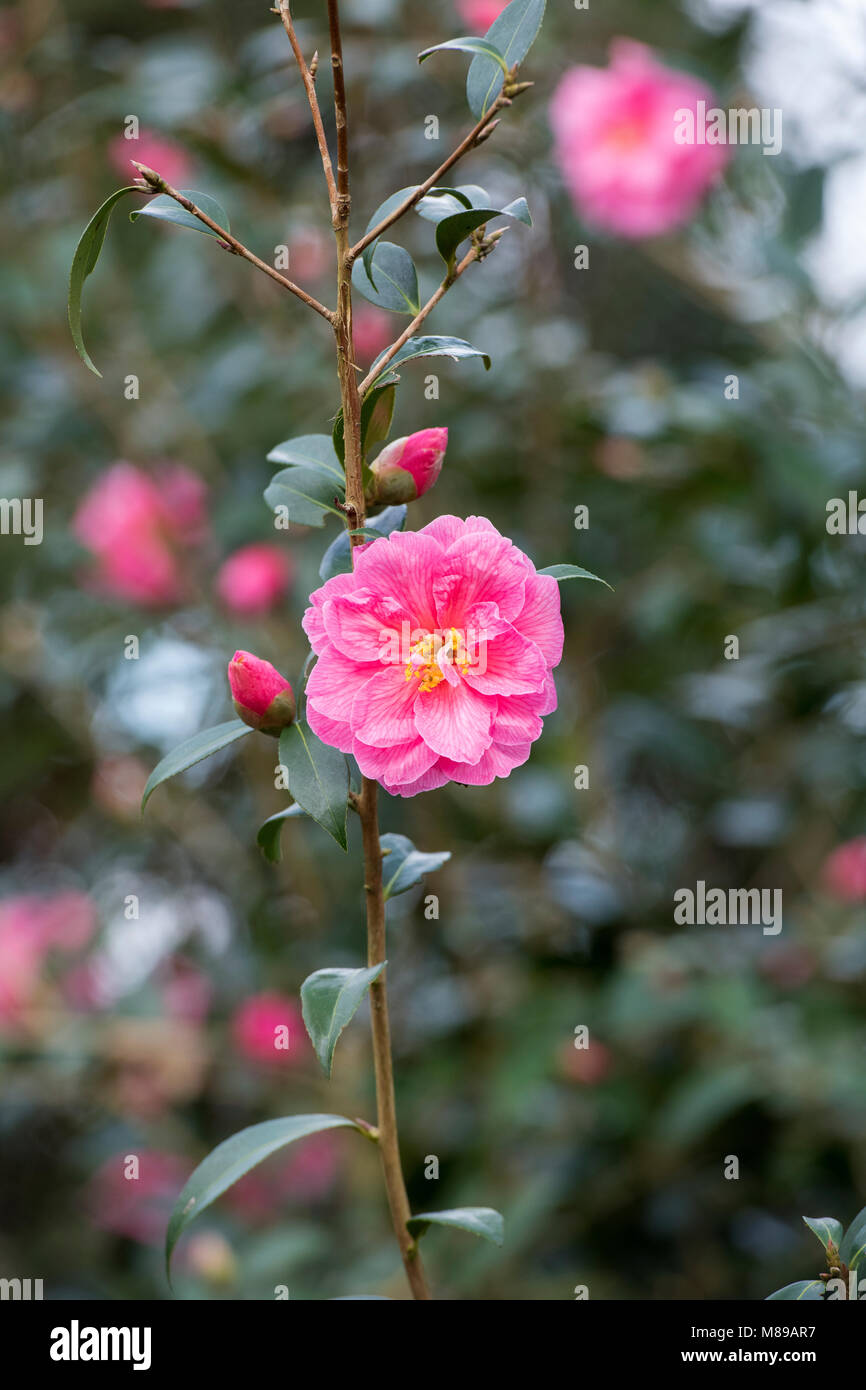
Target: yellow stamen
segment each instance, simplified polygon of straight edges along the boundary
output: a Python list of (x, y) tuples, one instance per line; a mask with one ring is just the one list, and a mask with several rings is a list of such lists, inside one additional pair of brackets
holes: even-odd
[(410, 647), (410, 660), (405, 669), (405, 681), (419, 678), (419, 691), (425, 693), (434, 689), (445, 677), (439, 658), (444, 662), (454, 664), (465, 677), (470, 666), (462, 634), (452, 626), (445, 639), (437, 633), (428, 633)]

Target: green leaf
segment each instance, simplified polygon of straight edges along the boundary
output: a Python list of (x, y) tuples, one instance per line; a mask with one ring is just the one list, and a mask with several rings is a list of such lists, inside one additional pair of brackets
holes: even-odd
[(336, 505), (336, 499), (344, 498), (345, 486), (342, 474), (339, 478), (319, 468), (290, 467), (277, 473), (264, 492), (265, 501), (274, 510), (285, 505), (290, 520), (298, 524), (321, 527), (324, 523), (326, 513), (332, 513), (342, 518), (342, 514)]
[[(219, 240), (219, 235), (167, 195), (162, 194), (153, 198), (143, 207), (130, 213), (130, 220), (134, 221), (140, 217), (151, 218), (201, 232)], [(230, 231), (228, 216), (220, 203), (209, 195), (192, 190), (178, 190), (225, 230)]]
[(286, 769), (289, 790), (294, 800), (346, 850), (348, 834), (346, 830), (349, 782), (349, 769), (344, 753), (323, 743), (304, 723), (296, 722), (282, 731), (279, 744), (280, 762)]
[(75, 348), (85, 365), (98, 377), (102, 377), (87, 351), (83, 340), (81, 300), (84, 283), (96, 266), (104, 241), (109, 221), (116, 204), (126, 193), (142, 193), (136, 186), (127, 186), (116, 191), (101, 205), (88, 224), (79, 241), (71, 265), (68, 295), (68, 320)]
[(476, 206), (481, 207), (489, 203), (489, 197), (485, 190), (475, 184), (452, 188), (437, 186), (430, 190), (415, 206), (414, 211), (426, 220), (436, 223), (446, 217)]
[(425, 875), (442, 867), (452, 857), (449, 851), (427, 853), (418, 851), (411, 840), (400, 834), (388, 833), (381, 836), (381, 843), (383, 850), (389, 851), (383, 861), (383, 876), (384, 898), (387, 899), (407, 891), (421, 880)]
[(381, 973), (387, 962), (382, 962), (369, 968), (330, 968), (317, 971), (303, 982), (300, 990), (304, 1022), (318, 1058), (326, 1074), (330, 1078), (336, 1044), (345, 1026), (350, 1022), (370, 985)]
[(839, 1248), (840, 1258), (851, 1269), (866, 1268), (866, 1208), (863, 1208), (853, 1220), (845, 1233)]
[(423, 1213), (412, 1216), (407, 1222), (407, 1229), (419, 1239), (424, 1234), (431, 1224), (455, 1227), (484, 1238), (499, 1246), (504, 1242), (504, 1220), (501, 1214), (494, 1209), (486, 1207), (468, 1207), (429, 1213)]
[(197, 734), (174, 749), (160, 761), (148, 779), (143, 793), (141, 806), (143, 811), (153, 791), (166, 780), (186, 770), (244, 736), (253, 732), (252, 728), (238, 719), (233, 719)]
[[(437, 214), (436, 205), (439, 196), (446, 205), (446, 211), (455, 212), (472, 204), (461, 189), (443, 188), (437, 187), (429, 191), (415, 206), (415, 211), (429, 220), (438, 221), (440, 216), (446, 215), (445, 211)], [(420, 185), (410, 185), (398, 190), (387, 198), (376, 210), (369, 220), (365, 232), (365, 236), (406, 201), (408, 197), (416, 192)], [(370, 282), (376, 289), (376, 283), (373, 268), (373, 258), (379, 242), (378, 238), (365, 247), (362, 259), (363, 267)], [(486, 193), (480, 201), (487, 202)]]
[[(425, 336), (409, 339), (391, 360), (388, 366), (389, 372), (401, 364), (412, 359), (429, 356), (446, 356), (456, 360), (474, 357), (482, 358), (485, 369), (489, 370), (491, 363), (489, 355), (459, 338), (443, 336)], [(379, 383), (379, 377), (372, 384), (371, 388)]]
[(814, 1301), (823, 1300), (824, 1292), (824, 1284), (819, 1280), (801, 1280), (784, 1287), (769, 1295), (765, 1301)]
[[(497, 47), (509, 69), (525, 58), (539, 31), (545, 10), (545, 0), (512, 0), (486, 33), (485, 38)], [(489, 57), (479, 54), (472, 60), (467, 79), (467, 100), (476, 119), (480, 119), (488, 110), (502, 89), (504, 78), (501, 67)]]
[(486, 207), (476, 207), (458, 212), (439, 221), (436, 232), (437, 249), (447, 265), (451, 265), (458, 246), (475, 230), (497, 216), (508, 216), (532, 227), (532, 220), (525, 198), (521, 197), (501, 209)]
[(323, 434), (302, 436), (284, 441), (275, 446), (267, 455), (267, 461), (288, 466), (313, 468), (335, 477), (342, 483), (344, 479), (344, 474), (331, 437)]
[(166, 1268), (168, 1273), (172, 1254), (179, 1238), (192, 1221), (217, 1198), (254, 1167), (287, 1144), (320, 1132), (341, 1127), (358, 1128), (353, 1121), (341, 1116), (326, 1114), (309, 1114), (271, 1120), (244, 1129), (218, 1145), (193, 1172), (180, 1194), (170, 1217), (166, 1238)]
[[(370, 449), (387, 438), (390, 431), (395, 405), (397, 377), (385, 375), (379, 384), (369, 390), (363, 399), (361, 411), (361, 428), (362, 458), (365, 458)], [(340, 461), (344, 462), (345, 455), (344, 422), (342, 406), (337, 413), (333, 434), (333, 447)]]
[(831, 1243), (839, 1249), (843, 1234), (843, 1226), (837, 1219), (824, 1217), (820, 1218), (802, 1217), (804, 1222), (810, 1230), (814, 1233), (826, 1250)]
[(281, 862), (281, 834), (283, 823), (290, 818), (304, 818), (307, 814), (297, 802), (277, 813), (266, 820), (259, 829), (257, 836), (257, 842), (267, 860), (273, 863)]
[[(348, 533), (344, 530), (336, 538), (325, 552), (320, 565), (319, 572), (320, 578), (324, 581), (340, 573), (348, 573), (352, 570), (351, 547)], [(371, 539), (389, 535), (393, 531), (403, 529), (408, 511), (406, 504), (399, 504), (385, 509), (375, 517), (368, 519), (367, 525), (363, 529), (363, 534)]]
[(497, 46), (484, 38), (472, 37), (459, 37), (454, 39), (438, 44), (424, 50), (418, 54), (418, 63), (422, 62), (434, 53), (445, 50), (455, 50), (484, 55), (499, 65), (504, 76), (508, 74), (508, 66)]
[[(412, 194), (416, 191), (419, 185), (411, 185), (396, 191), (391, 195), (378, 207), (369, 220), (365, 232), (366, 236), (375, 227), (395, 210)], [(367, 276), (374, 288), (376, 287), (373, 271), (373, 258), (379, 241), (378, 237), (363, 250), (362, 262)]]
[(413, 316), (419, 312), (420, 304), (417, 274), (413, 260), (405, 249), (395, 244), (380, 240), (376, 244), (369, 270), (362, 262), (355, 262), (352, 273), (353, 288), (365, 298), (379, 307)]
[(610, 585), (605, 581), (582, 567), (566, 564), (554, 564), (538, 571), (538, 574), (549, 575), (561, 582), (566, 579), (579, 578), (593, 580), (603, 584), (613, 591)]

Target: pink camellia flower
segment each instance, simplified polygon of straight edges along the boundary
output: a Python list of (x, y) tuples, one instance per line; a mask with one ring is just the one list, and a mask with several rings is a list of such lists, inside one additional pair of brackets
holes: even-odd
[(824, 884), (828, 892), (844, 902), (852, 903), (866, 901), (866, 837), (861, 836), (839, 846), (830, 854), (824, 864), (823, 871)]
[(461, 17), (469, 27), (470, 33), (484, 35), (508, 4), (510, 0), (457, 0), (456, 7)]
[(86, 946), (96, 928), (95, 906), (85, 894), (70, 890), (48, 894), (23, 894), (0, 901), (0, 1026), (15, 1030), (26, 1021), (26, 1015), (39, 994), (45, 957), (53, 950), (74, 954)]
[(232, 1020), (232, 1034), (238, 1050), (250, 1061), (269, 1065), (294, 1064), (304, 1057), (303, 1041), (306, 1036), (301, 1011), (295, 1001), (276, 992), (264, 992), (249, 998), (238, 1008)]
[(563, 636), (558, 585), (552, 576), (539, 575), (530, 560), (485, 518), (445, 516), (414, 533), (396, 532), (356, 548), (354, 571), (333, 577), (313, 593), (303, 623), (318, 659), (307, 684), (307, 717), (311, 728), (324, 742), (354, 754), (363, 773), (397, 795), (408, 796), (452, 782), (484, 786), (525, 762), (542, 728), (542, 716), (556, 709), (556, 694), (551, 672), (561, 659)]
[(448, 440), (448, 430), (444, 427), (432, 427), (393, 441), (386, 446), (370, 466), (374, 477), (374, 496), (376, 502), (390, 504), (408, 502), (419, 498), (432, 488), (440, 474)]
[(718, 178), (729, 155), (724, 144), (678, 143), (674, 133), (685, 109), (697, 113), (698, 100), (712, 107), (712, 93), (696, 78), (660, 65), (646, 46), (622, 38), (611, 45), (611, 62), (607, 70), (581, 66), (566, 71), (555, 92), (549, 109), (556, 155), (577, 210), (591, 223), (631, 239), (659, 235), (689, 220), (703, 195)]
[(228, 678), (235, 709), (241, 719), (251, 727), (265, 733), (278, 735), (281, 730), (295, 720), (295, 703), (291, 685), (270, 663), (247, 652), (238, 650), (228, 666)]
[(353, 334), (355, 354), (359, 361), (370, 362), (382, 352), (392, 341), (392, 320), (389, 314), (375, 306), (360, 304), (354, 312), (353, 319)]
[(108, 147), (109, 160), (120, 176), (129, 179), (138, 177), (138, 171), (132, 167), (131, 160), (147, 165), (159, 173), (166, 182), (176, 188), (183, 188), (188, 183), (191, 172), (191, 163), (185, 151), (173, 142), (141, 129), (138, 138), (128, 138), (122, 133), (113, 138)]
[(164, 1241), (166, 1225), (175, 1201), (189, 1172), (189, 1165), (180, 1157), (167, 1151), (139, 1150), (131, 1153), (120, 1153), (105, 1161), (93, 1176), (89, 1186), (87, 1204), (93, 1223), (102, 1229), (146, 1245), (159, 1245)]
[(256, 616), (266, 613), (285, 595), (291, 576), (291, 564), (285, 552), (277, 546), (266, 543), (254, 543), (237, 550), (224, 563), (217, 574), (216, 588), (220, 598), (232, 613), (243, 616)]
[(182, 548), (200, 542), (206, 529), (205, 487), (199, 478), (181, 465), (167, 465), (153, 477), (127, 462), (116, 463), (102, 474), (84, 498), (73, 519), (72, 530), (78, 540), (97, 560), (89, 580), (101, 592), (150, 607), (177, 602), (184, 596), (184, 585), (180, 556)]

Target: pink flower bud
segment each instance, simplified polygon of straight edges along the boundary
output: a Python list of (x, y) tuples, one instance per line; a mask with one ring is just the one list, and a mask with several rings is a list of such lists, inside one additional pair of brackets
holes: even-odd
[(421, 497), (435, 484), (441, 471), (448, 440), (447, 427), (433, 427), (395, 440), (386, 446), (370, 467), (374, 477), (374, 496), (371, 500), (380, 503), (394, 504), (411, 501)]
[(280, 732), (295, 720), (296, 709), (291, 685), (271, 664), (247, 652), (237, 651), (228, 667), (228, 677), (235, 709), (239, 717), (251, 727), (261, 732), (278, 737)]
[(290, 561), (284, 551), (274, 545), (266, 543), (254, 543), (241, 548), (228, 558), (217, 573), (216, 586), (219, 597), (231, 612), (239, 615), (252, 616), (263, 614), (273, 607), (285, 594), (291, 575)]

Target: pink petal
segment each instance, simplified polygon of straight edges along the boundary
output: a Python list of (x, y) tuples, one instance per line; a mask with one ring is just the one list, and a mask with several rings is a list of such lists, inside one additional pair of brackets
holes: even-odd
[(445, 760), (440, 759), (427, 771), (414, 781), (403, 783), (393, 783), (383, 780), (384, 787), (390, 794), (405, 797), (411, 797), (420, 793), (437, 789), (449, 782), (449, 775), (444, 771)]
[(536, 693), (542, 688), (547, 674), (547, 667), (538, 647), (509, 624), (497, 620), (493, 626), (475, 629), (470, 621), (467, 630), (467, 642), (475, 641), (474, 650), (469, 649), (475, 664), (469, 666), (464, 676), (468, 685), (480, 692), (496, 695), (516, 695)]
[(514, 626), (538, 646), (549, 668), (558, 665), (562, 657), (563, 641), (563, 628), (559, 585), (552, 575), (534, 574), (526, 583), (524, 606), (514, 620)]
[(373, 666), (357, 664), (330, 647), (321, 654), (312, 671), (306, 686), (307, 702), (320, 713), (344, 723), (351, 723), (353, 701), (359, 689), (369, 679)]
[(390, 747), (415, 741), (420, 731), (416, 730), (413, 718), (413, 708), (418, 697), (418, 681), (406, 679), (402, 666), (389, 665), (378, 669), (366, 679), (363, 685), (354, 689), (351, 720), (355, 732), (362, 742), (375, 747)]
[(419, 735), (440, 757), (451, 758), (461, 762), (476, 763), (491, 742), (491, 722), (496, 709), (496, 699), (473, 691), (466, 683), (454, 687), (443, 681), (432, 690), (419, 694), (414, 711), (415, 726)]
[(352, 661), (377, 662), (383, 660), (383, 651), (396, 634), (399, 643), (404, 623), (408, 631), (412, 626), (410, 617), (400, 603), (393, 599), (372, 594), (368, 589), (361, 588), (350, 594), (339, 595), (327, 601), (322, 610), (325, 632), (335, 648)]
[(531, 705), (538, 716), (544, 716), (556, 710), (558, 702), (556, 688), (552, 675), (548, 675), (542, 691), (536, 695), (524, 697)]
[(497, 603), (502, 617), (510, 621), (523, 608), (527, 571), (523, 559), (511, 542), (494, 531), (481, 530), (464, 536), (449, 547), (434, 588), (438, 627), (463, 626), (468, 609), (481, 602), (490, 601)]
[(353, 592), (356, 586), (356, 576), (352, 573), (335, 575), (310, 595), (310, 606), (303, 615), (302, 624), (314, 651), (320, 652), (328, 641), (324, 626), (322, 607), (327, 601), (340, 595)]
[(417, 781), (437, 760), (437, 755), (418, 738), (413, 742), (386, 748), (372, 747), (355, 738), (353, 752), (363, 775), (387, 784)]
[(494, 743), (475, 764), (457, 763), (443, 758), (441, 766), (450, 780), (469, 785), (488, 785), (497, 777), (506, 777), (516, 767), (526, 762), (530, 755), (531, 743), (501, 745)]
[(421, 532), (413, 533), (392, 532), (389, 537), (371, 542), (356, 558), (355, 576), (358, 584), (386, 597), (397, 598), (411, 615), (415, 626), (431, 629), (436, 627), (433, 593), (434, 579), (442, 567), (443, 555), (439, 543)]
[(543, 726), (541, 716), (532, 708), (533, 697), (512, 696), (499, 699), (497, 714), (494, 718), (493, 731), (495, 743), (511, 745), (534, 741), (541, 734)]
[(463, 536), (466, 530), (466, 523), (463, 519), (453, 515), (447, 514), (436, 518), (428, 524), (418, 533), (434, 539), (446, 548), (454, 541)]
[(313, 705), (306, 703), (306, 720), (311, 730), (325, 743), (345, 753), (352, 753), (354, 739), (352, 731), (348, 723), (330, 718), (319, 712)]

